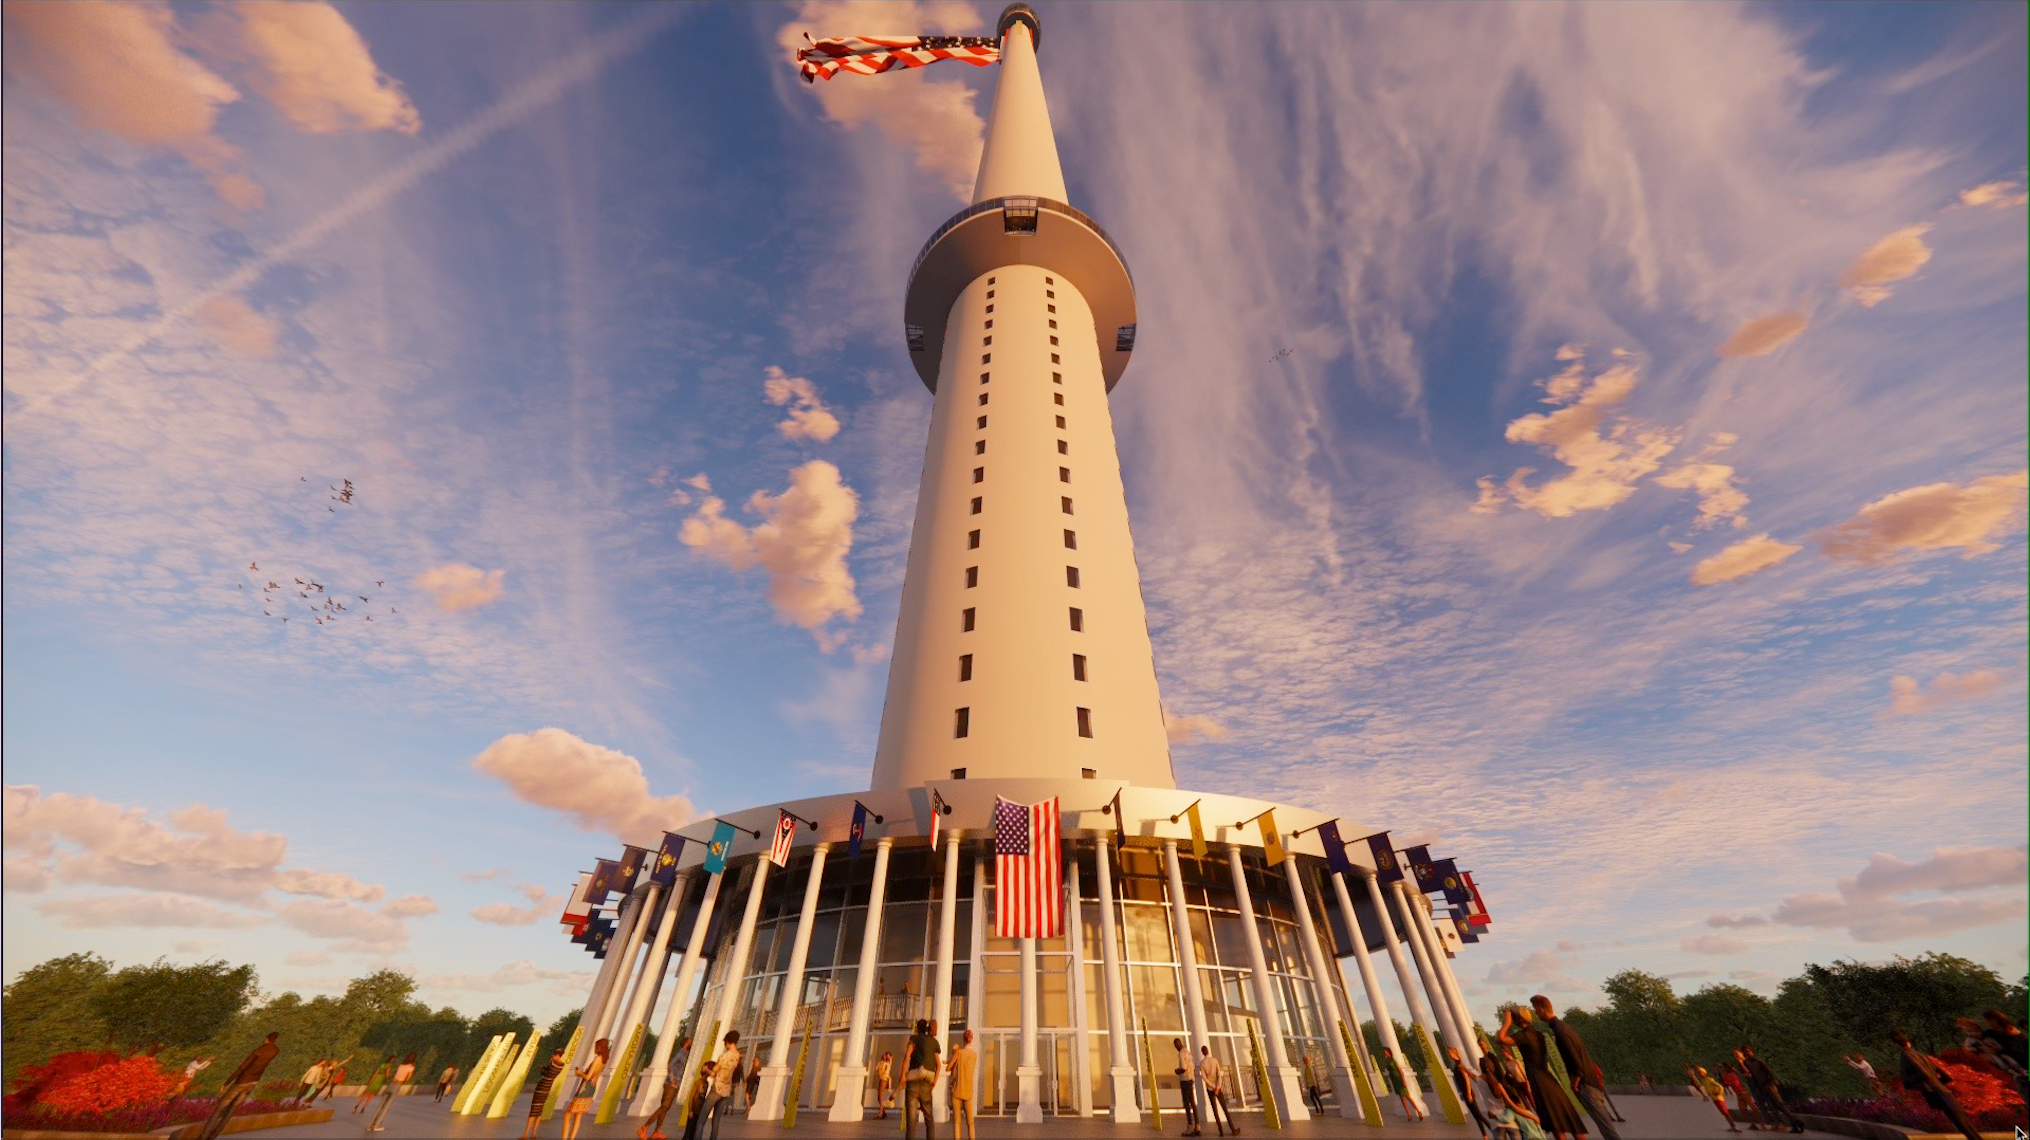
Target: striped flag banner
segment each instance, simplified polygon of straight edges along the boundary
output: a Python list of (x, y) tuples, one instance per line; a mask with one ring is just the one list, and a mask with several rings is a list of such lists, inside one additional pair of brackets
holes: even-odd
[(769, 860), (779, 867), (787, 868), (795, 837), (798, 818), (779, 808), (779, 816), (772, 843)]
[(928, 36), (852, 36), (812, 40), (806, 33), (807, 47), (798, 51), (796, 58), (802, 78), (809, 84), (820, 78), (828, 81), (841, 69), (864, 75), (879, 74), (897, 67), (916, 68), (944, 59), (954, 59), (984, 67), (1000, 60), (999, 40), (991, 37)]
[(995, 935), (1005, 938), (1052, 938), (1064, 936), (1059, 844), (1060, 826), (1059, 798), (1054, 797), (1035, 804), (1020, 804), (997, 797), (993, 814), (996, 863)]

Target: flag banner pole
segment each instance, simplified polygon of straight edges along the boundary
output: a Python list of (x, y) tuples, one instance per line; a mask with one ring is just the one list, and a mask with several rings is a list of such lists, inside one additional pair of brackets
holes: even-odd
[(1370, 1126), (1379, 1128), (1384, 1126), (1379, 1103), (1369, 1079), (1361, 1051), (1356, 1049), (1352, 1035), (1344, 1019), (1338, 1019), (1337, 1024), (1344, 1042), (1356, 1083), (1357, 1093), (1364, 1122)]
[[(696, 1061), (695, 1068), (699, 1075), (698, 1079), (703, 1080), (702, 1064), (704, 1060), (711, 1059), (705, 1055), (710, 1049), (712, 1044), (711, 1037), (717, 1035), (720, 1023), (715, 1020), (712, 1025), (712, 1034), (703, 1040), (694, 1039), (692, 1054), (685, 1066), (687, 1073), (695, 1067), (689, 1062)], [(691, 1096), (685, 1095), (681, 1105), (678, 1123), (680, 1127), (687, 1124), (690, 1112)]]

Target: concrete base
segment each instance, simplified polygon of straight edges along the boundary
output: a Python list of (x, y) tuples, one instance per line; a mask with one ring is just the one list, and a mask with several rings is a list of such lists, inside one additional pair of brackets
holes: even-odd
[(748, 1119), (759, 1121), (775, 1121), (781, 1118), (786, 1098), (786, 1093), (791, 1071), (788, 1066), (763, 1066), (755, 1100), (747, 1115)]
[(1019, 1066), (1017, 1070), (1019, 1097), (1016, 1118), (1017, 1124), (1038, 1124), (1044, 1120), (1040, 1099), (1040, 1066)]
[(1311, 1116), (1305, 1098), (1300, 1071), (1295, 1066), (1270, 1067), (1269, 1082), (1282, 1120), (1286, 1122), (1309, 1120)]
[(1358, 1096), (1358, 1092), (1350, 1070), (1336, 1067), (1331, 1070), (1331, 1080), (1338, 1106), (1338, 1116), (1343, 1119), (1364, 1119)]
[(1110, 1115), (1116, 1124), (1132, 1124), (1141, 1122), (1141, 1113), (1136, 1101), (1138, 1092), (1136, 1071), (1132, 1067), (1118, 1066), (1109, 1069), (1112, 1091), (1111, 1100), (1113, 1105)]
[(828, 1120), (835, 1122), (858, 1122), (864, 1119), (864, 1095), (868, 1069), (865, 1065), (855, 1066), (841, 1066), (835, 1070), (834, 1102), (829, 1111)]
[[(662, 1087), (668, 1076), (667, 1066), (651, 1066), (641, 1077), (636, 1097), (623, 1115), (636, 1118), (650, 1116), (660, 1103)], [(562, 1084), (564, 1074), (560, 1074), (558, 1084)]]

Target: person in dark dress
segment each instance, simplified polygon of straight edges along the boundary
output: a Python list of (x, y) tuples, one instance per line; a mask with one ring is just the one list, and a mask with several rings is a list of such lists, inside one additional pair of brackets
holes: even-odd
[(1525, 1007), (1512, 1007), (1506, 1010), (1498, 1040), (1513, 1047), (1520, 1056), (1541, 1127), (1546, 1134), (1556, 1140), (1587, 1135), (1584, 1124), (1572, 1100), (1559, 1085), (1549, 1066), (1549, 1044), (1535, 1026), (1533, 1014)]
[(522, 1140), (531, 1140), (536, 1134), (541, 1123), (545, 1106), (551, 1094), (558, 1076), (565, 1067), (566, 1059), (563, 1049), (559, 1048), (553, 1051), (542, 1069), (532, 1094), (530, 1110)]
[(267, 1034), (262, 1044), (254, 1049), (226, 1081), (210, 1115), (197, 1134), (205, 1140), (212, 1140), (220, 1135), (233, 1113), (254, 1089), (268, 1066), (279, 1053), (278, 1033), (271, 1032)]
[(1555, 1009), (1547, 996), (1538, 995), (1531, 997), (1531, 1004), (1537, 1017), (1550, 1029), (1566, 1071), (1573, 1083), (1572, 1091), (1607, 1140), (1620, 1140), (1607, 1100), (1599, 1069), (1593, 1062), (1578, 1034), (1555, 1016)]
[(1946, 1116), (1968, 1140), (1981, 1140), (1981, 1134), (1946, 1087), (1953, 1079), (1936, 1060), (1916, 1049), (1905, 1034), (1893, 1029), (1890, 1036), (1902, 1054), (1899, 1070), (1899, 1076), (1905, 1088), (1919, 1092), (1928, 1105)]
[(1771, 1122), (1786, 1125), (1792, 1133), (1802, 1134), (1805, 1130), (1803, 1124), (1791, 1113), (1783, 1099), (1776, 1075), (1751, 1046), (1744, 1046), (1735, 1052), (1750, 1079), (1751, 1090), (1757, 1094), (1758, 1105)]

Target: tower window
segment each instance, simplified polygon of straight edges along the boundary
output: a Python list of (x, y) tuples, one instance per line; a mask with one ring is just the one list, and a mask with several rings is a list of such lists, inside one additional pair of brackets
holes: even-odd
[(1068, 496), (1063, 496), (1061, 500), (1062, 513), (1069, 515), (1073, 514), (1073, 499)]
[(1057, 441), (1058, 454), (1068, 454), (1068, 442), (1061, 439)]
[(1070, 629), (1075, 632), (1083, 632), (1083, 614), (1081, 608), (1073, 607), (1069, 609)]
[(1075, 530), (1070, 529), (1063, 530), (1064, 540), (1064, 544), (1067, 549), (1077, 549), (1077, 543)]
[(1065, 403), (1064, 398), (1062, 393), (1053, 393), (1054, 403), (1061, 406)]
[[(990, 314), (995, 311), (995, 306), (991, 303), (986, 306), (985, 311), (986, 313)], [(992, 296), (991, 292), (988, 296)]]
[(951, 769), (951, 778), (954, 780), (962, 780), (966, 779), (967, 769), (963, 767)]
[(978, 566), (966, 567), (965, 574), (965, 580), (966, 588), (973, 588), (977, 587), (978, 581)]
[(962, 611), (962, 632), (973, 632), (976, 627), (976, 608), (968, 607)]
[[(966, 707), (961, 707), (955, 710), (955, 738), (966, 738), (969, 734), (970, 709)], [(1084, 730), (1084, 720), (1082, 715), (1081, 723), (1082, 727), (1081, 735), (1089, 736), (1090, 732)], [(1081, 715), (1086, 711), (1081, 709)]]
[(1046, 275), (1045, 280), (1046, 285), (1050, 285), (1054, 284), (1054, 278)]
[(989, 330), (993, 327), (993, 323), (992, 319), (987, 319), (984, 324), (983, 328)]
[(977, 549), (980, 544), (980, 538), (981, 532), (977, 529), (970, 531), (968, 537), (968, 549)]
[(984, 467), (975, 467), (972, 473), (972, 481), (976, 483), (983, 482), (984, 476)]
[(991, 363), (991, 354), (983, 354), (980, 363), (984, 365)]
[[(1083, 682), (1087, 680), (1086, 666), (1087, 662), (1086, 656), (1082, 654), (1072, 654), (1072, 672), (1073, 680)], [(969, 657), (964, 660), (970, 661)]]
[(986, 440), (976, 440), (975, 448), (976, 454), (984, 454), (986, 447)]
[[(1092, 738), (1094, 734), (1092, 729), (1090, 709), (1083, 707), (1076, 708), (1078, 735), (1083, 738)], [(964, 723), (962, 718), (961, 722), (962, 728)], [(963, 730), (959, 735), (964, 735)], [(961, 710), (962, 715), (965, 710)]]
[[(1057, 321), (1051, 318), (1048, 322), (1048, 327), (1054, 329), (1058, 327)], [(1050, 311), (1055, 313), (1055, 306), (1050, 306)]]
[(1058, 310), (1054, 304), (1049, 304), (1047, 307), (1047, 311), (1054, 314)]
[[(1051, 345), (1055, 346), (1059, 346), (1059, 338), (1053, 334), (1049, 339)], [(1053, 361), (1055, 364), (1056, 360), (1054, 355)]]
[[(1061, 363), (1060, 354), (1054, 353), (1051, 356), (1051, 360), (1053, 364), (1057, 364)], [(1054, 344), (1056, 339), (1052, 338)], [(983, 359), (983, 363), (986, 363), (985, 359)]]
[(990, 346), (992, 342), (991, 334), (983, 337), (982, 342), (983, 346)]
[(980, 374), (980, 383), (985, 384), (989, 382), (990, 374), (984, 372)]
[(964, 654), (959, 657), (959, 681), (966, 682), (972, 680), (973, 668), (973, 654)]
[(1081, 768), (1081, 778), (1090, 780), (1097, 778), (1097, 774), (1096, 769), (1088, 768)]
[(976, 515), (982, 513), (983, 497), (972, 497), (970, 505), (970, 513)]
[(1062, 377), (1061, 372), (1053, 372), (1053, 383), (1062, 384)]
[(1054, 290), (1046, 290), (1046, 297), (1050, 299), (1054, 299), (1055, 295)]
[(1061, 430), (1067, 427), (1066, 419), (1062, 414), (1055, 417), (1057, 427)]
[(1067, 586), (1073, 588), (1080, 588), (1080, 577), (1079, 568), (1075, 566), (1066, 566), (1066, 576)]
[(984, 415), (977, 417), (976, 426), (976, 430), (985, 430), (987, 426), (987, 417)]
[(1069, 467), (1059, 467), (1060, 481), (1067, 483), (1071, 481), (1071, 475)]
[(989, 394), (982, 392), (978, 398), (978, 404), (983, 406), (989, 403), (988, 398)]
[(995, 278), (990, 276), (987, 280), (987, 284), (990, 286), (994, 285), (996, 280)]

